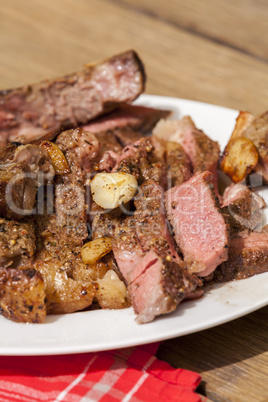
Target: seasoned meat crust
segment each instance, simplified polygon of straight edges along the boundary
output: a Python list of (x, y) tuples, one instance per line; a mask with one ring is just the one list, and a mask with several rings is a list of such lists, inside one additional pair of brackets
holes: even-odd
[(134, 216), (136, 223), (136, 231), (141, 245), (144, 251), (147, 251), (153, 248), (159, 251), (164, 255), (168, 256), (175, 261), (181, 261), (176, 251), (176, 247), (175, 242), (170, 232), (164, 205), (164, 192), (160, 185), (152, 180), (146, 180), (141, 186), (134, 202), (136, 209)]
[(44, 185), (53, 180), (54, 174), (54, 169), (46, 152), (42, 147), (30, 144), (19, 146), (10, 143), (9, 145), (1, 149), (0, 154), (0, 215), (8, 219), (21, 219), (28, 215), (32, 214), (36, 201), (37, 188), (41, 185)]
[(14, 221), (9, 221), (2, 218), (0, 220), (0, 263), (1, 267), (16, 266), (24, 266), (28, 264), (33, 258), (36, 247), (35, 229), (33, 223), (29, 222), (25, 223)]
[(268, 271), (268, 231), (266, 226), (259, 232), (252, 232), (244, 231), (239, 233), (230, 240), (229, 249), (229, 256), (228, 260), (219, 266), (214, 273), (214, 281), (219, 282), (223, 282), (243, 279)]
[(30, 85), (17, 89), (7, 90), (0, 92), (0, 131), (1, 145), (14, 141), (26, 143), (46, 137), (52, 138), (57, 131), (85, 124), (90, 120), (103, 113), (114, 109), (119, 103), (132, 101), (144, 90), (145, 80), (144, 67), (136, 52), (131, 50), (96, 64), (89, 65), (82, 71), (53, 80), (47, 80), (37, 84)]
[(140, 263), (132, 273), (133, 277), (128, 287), (129, 292), (134, 310), (137, 315), (136, 321), (141, 324), (152, 321), (157, 316), (169, 313), (175, 310), (179, 303), (189, 294), (195, 290), (199, 282), (197, 278), (189, 274), (184, 270), (175, 261), (167, 261), (165, 257), (158, 254), (155, 250), (150, 250), (145, 256)]

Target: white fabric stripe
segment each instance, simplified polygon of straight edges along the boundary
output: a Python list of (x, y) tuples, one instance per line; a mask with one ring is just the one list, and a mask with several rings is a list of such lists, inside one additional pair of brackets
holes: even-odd
[(140, 387), (145, 381), (146, 379), (149, 375), (146, 371), (156, 359), (156, 357), (155, 356), (151, 356), (150, 358), (144, 366), (143, 365), (142, 372), (144, 373), (139, 379), (131, 390), (125, 396), (122, 402), (126, 402), (130, 401), (131, 397), (135, 394)]
[(122, 368), (122, 366), (121, 362), (115, 361), (108, 371), (106, 371), (100, 381), (93, 386), (86, 395), (82, 398), (80, 402), (93, 402), (97, 401), (103, 396), (109, 392), (113, 386), (118, 380), (122, 374), (126, 371), (126, 367)]
[(126, 402), (130, 401), (131, 398), (136, 392), (144, 382), (149, 375), (149, 374), (145, 372), (139, 379), (134, 386), (124, 398), (122, 401), (122, 402)]
[[(0, 392), (0, 402), (6, 402), (8, 400), (17, 401), (17, 400), (21, 402), (22, 401), (26, 401), (26, 397), (24, 394), (22, 397), (19, 395), (13, 393), (9, 393), (2, 390)], [(34, 400), (27, 398), (27, 402), (32, 401)], [(3, 395), (3, 400), (2, 398)]]
[(97, 355), (95, 355), (88, 363), (85, 367), (82, 373), (71, 383), (62, 391), (54, 401), (55, 402), (59, 402), (63, 400), (70, 390), (76, 386), (85, 376), (90, 366), (93, 364), (97, 357)]
[(54, 390), (53, 390), (49, 392), (44, 392), (34, 388), (22, 384), (14, 383), (16, 382), (4, 381), (0, 380), (0, 389), (2, 393), (5, 389), (6, 390), (10, 392), (13, 392), (18, 395), (25, 400), (30, 401), (36, 401), (37, 398), (41, 400), (42, 401), (47, 401), (49, 397), (52, 402), (58, 393)]

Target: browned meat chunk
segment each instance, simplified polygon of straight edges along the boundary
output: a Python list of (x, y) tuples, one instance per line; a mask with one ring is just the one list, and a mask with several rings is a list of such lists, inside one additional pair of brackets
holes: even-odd
[(258, 274), (268, 271), (268, 232), (267, 226), (259, 232), (251, 232), (245, 231), (239, 233), (230, 240), (229, 249), (229, 256), (228, 260), (219, 266), (214, 273), (214, 281), (221, 282), (243, 279)]
[(261, 210), (266, 205), (262, 197), (256, 193), (252, 191), (246, 186), (242, 184), (238, 183), (239, 184), (232, 184), (226, 188), (223, 194), (222, 206), (221, 210), (228, 222), (230, 226), (232, 233), (246, 229), (253, 230), (257, 227), (255, 226), (262, 224), (262, 220), (263, 218)]
[(54, 170), (50, 160), (45, 150), (39, 146), (35, 145), (16, 146), (11, 144), (1, 150), (0, 161), (0, 215), (9, 219), (20, 219), (27, 215), (32, 214), (35, 205), (38, 186), (43, 185), (52, 180), (54, 175)]
[[(64, 153), (70, 167), (71, 172), (56, 177), (54, 189), (55, 195), (55, 213), (46, 213), (42, 216), (38, 216), (37, 222), (44, 247), (51, 253), (57, 256), (60, 252), (76, 255), (80, 253), (81, 247), (84, 241), (88, 237), (86, 193), (84, 186), (86, 178), (86, 170), (87, 162), (96, 156), (99, 148), (99, 144), (93, 134), (84, 131), (79, 129), (62, 132), (57, 139), (56, 143)], [(53, 193), (52, 195), (52, 203), (54, 202)], [(47, 207), (52, 209), (48, 203)]]
[(1, 145), (14, 141), (26, 143), (46, 137), (52, 138), (58, 130), (86, 124), (90, 120), (103, 113), (114, 109), (119, 103), (132, 101), (144, 90), (145, 76), (143, 64), (136, 53), (132, 50), (93, 65), (89, 65), (82, 71), (53, 80), (47, 80), (37, 84), (27, 86), (17, 89), (1, 91), (0, 96), (0, 123)]
[(0, 314), (14, 321), (33, 323), (43, 323), (46, 317), (45, 292), (44, 282), (41, 275), (33, 269), (0, 268)]
[(2, 218), (0, 221), (0, 267), (15, 266), (23, 266), (28, 265), (29, 261), (33, 259), (36, 246), (35, 245), (35, 236), (34, 225), (31, 223), (25, 223), (13, 221), (9, 221)]
[(165, 195), (165, 204), (167, 211), (167, 215), (170, 221), (174, 231), (176, 241), (184, 256), (184, 259), (187, 264), (187, 268), (190, 273), (196, 273), (200, 276), (206, 276), (213, 272), (217, 266), (228, 258), (228, 229), (223, 217), (219, 210), (217, 203), (217, 199), (212, 189), (211, 181), (213, 176), (210, 172), (196, 173), (191, 179), (179, 186), (174, 187), (167, 191)]
[(74, 259), (71, 249), (69, 256), (65, 249), (57, 256), (52, 255), (44, 249), (37, 254), (33, 267), (42, 275), (44, 280), (46, 299), (47, 314), (56, 314), (69, 313), (81, 310), (91, 305), (96, 292), (96, 288), (93, 279), (95, 279), (95, 273), (82, 262), (80, 255), (77, 255)]

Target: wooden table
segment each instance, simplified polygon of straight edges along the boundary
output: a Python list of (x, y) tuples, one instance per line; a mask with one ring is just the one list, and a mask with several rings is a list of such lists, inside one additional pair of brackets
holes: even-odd
[[(268, 0), (168, 0), (113, 0), (26, 0), (2, 0), (0, 11), (0, 87), (4, 89), (75, 71), (85, 63), (104, 58), (130, 48), (136, 49), (145, 63), (148, 77), (146, 93), (156, 94), (194, 99), (237, 109), (245, 109), (255, 113), (264, 112), (268, 107)], [(203, 380), (198, 391), (214, 401), (255, 401), (268, 401), (268, 306), (256, 312), (227, 324), (195, 334), (163, 342), (158, 355), (176, 367), (184, 367), (201, 373)]]

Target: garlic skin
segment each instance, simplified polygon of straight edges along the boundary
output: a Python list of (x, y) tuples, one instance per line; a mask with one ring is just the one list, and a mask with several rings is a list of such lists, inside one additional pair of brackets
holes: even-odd
[(91, 182), (91, 192), (93, 200), (100, 206), (105, 209), (112, 209), (116, 208), (120, 205), (126, 203), (132, 199), (137, 191), (138, 185), (136, 178), (132, 175), (127, 173), (122, 172), (116, 173), (109, 173), (103, 172), (95, 175)]

